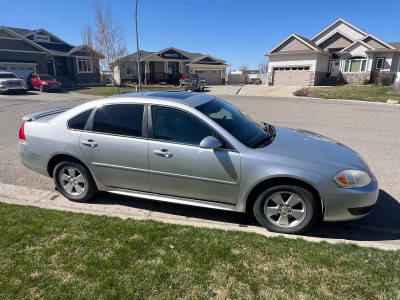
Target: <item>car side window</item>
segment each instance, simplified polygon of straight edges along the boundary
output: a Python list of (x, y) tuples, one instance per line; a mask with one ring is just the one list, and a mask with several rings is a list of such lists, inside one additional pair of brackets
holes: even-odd
[(155, 139), (181, 143), (195, 145), (199, 145), (204, 138), (208, 136), (213, 136), (212, 130), (198, 119), (182, 111), (165, 107), (152, 106), (152, 113), (153, 127)]
[(93, 108), (89, 110), (84, 112), (74, 117), (68, 121), (68, 125), (69, 129), (79, 130), (83, 130), (89, 117), (92, 112)]
[(142, 137), (142, 127), (144, 106), (139, 104), (116, 104), (114, 105), (106, 105), (98, 108), (95, 115), (93, 125), (93, 131), (98, 132), (112, 134), (135, 137)]

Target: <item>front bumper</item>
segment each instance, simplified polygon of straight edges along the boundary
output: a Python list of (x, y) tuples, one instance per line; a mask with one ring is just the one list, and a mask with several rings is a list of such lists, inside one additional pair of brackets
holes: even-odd
[(43, 89), (43, 90), (48, 91), (59, 91), (63, 88), (59, 85), (53, 85), (55, 86), (49, 85), (42, 85)]
[(27, 91), (27, 87), (25, 86), (20, 85), (16, 86), (2, 85), (0, 85), (0, 91), (2, 92), (19, 91)]
[(379, 192), (378, 182), (373, 180), (370, 184), (362, 188), (354, 189), (347, 189), (338, 187), (325, 189), (320, 192), (324, 203), (325, 209), (324, 221), (344, 221), (358, 219), (368, 215), (377, 201)]

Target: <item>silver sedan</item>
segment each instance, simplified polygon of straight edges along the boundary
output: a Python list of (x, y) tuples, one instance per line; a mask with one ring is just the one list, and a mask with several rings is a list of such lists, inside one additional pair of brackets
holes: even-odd
[(341, 144), (328, 138), (308, 131), (280, 127), (256, 121), (232, 105), (210, 95), (181, 92), (154, 92), (132, 94), (93, 101), (76, 107), (63, 107), (35, 113), (25, 117), (19, 133), (18, 151), (20, 159), (25, 166), (43, 175), (52, 177), (59, 192), (72, 201), (87, 201), (100, 191), (189, 205), (242, 212), (253, 212), (260, 224), (271, 231), (286, 233), (300, 233), (311, 227), (317, 220), (338, 221), (357, 219), (370, 213), (378, 197), (378, 183), (365, 161), (355, 152)]

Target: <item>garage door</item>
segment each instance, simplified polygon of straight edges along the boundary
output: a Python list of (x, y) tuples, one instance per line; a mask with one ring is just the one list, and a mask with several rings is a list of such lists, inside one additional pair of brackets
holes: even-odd
[(284, 68), (275, 68), (273, 76), (273, 85), (282, 86), (309, 86), (309, 78), (310, 72), (309, 67), (286, 67)]
[(0, 62), (0, 71), (6, 71), (15, 73), (17, 76), (21, 76), (26, 80), (29, 74), (36, 72), (35, 71), (35, 65), (33, 64), (22, 64), (24, 65), (18, 64), (5, 64)]
[(206, 84), (209, 85), (220, 85), (221, 83), (221, 70), (195, 70), (195, 74), (198, 74), (199, 78), (203, 78), (206, 80)]

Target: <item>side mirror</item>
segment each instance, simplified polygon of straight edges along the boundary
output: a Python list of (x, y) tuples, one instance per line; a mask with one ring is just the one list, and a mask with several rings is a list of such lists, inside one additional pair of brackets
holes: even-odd
[(24, 79), (24, 77), (23, 76), (19, 76), (20, 79)]
[(200, 148), (209, 149), (217, 149), (222, 147), (222, 143), (219, 140), (212, 136), (206, 136), (200, 143)]

